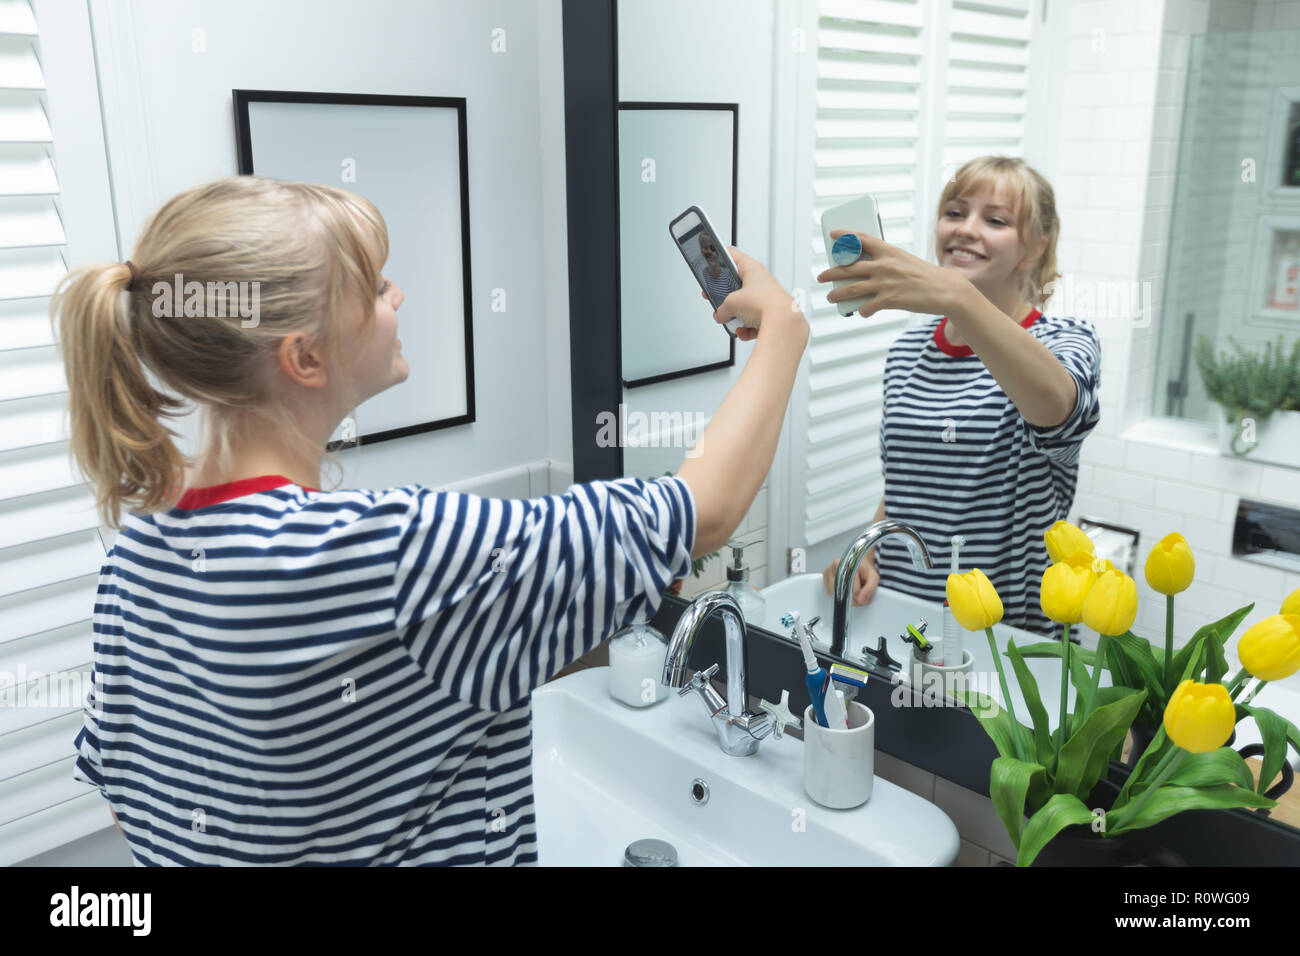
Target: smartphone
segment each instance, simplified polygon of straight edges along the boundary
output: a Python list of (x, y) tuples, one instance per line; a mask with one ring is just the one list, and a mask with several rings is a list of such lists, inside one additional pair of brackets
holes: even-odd
[[(693, 205), (670, 222), (670, 234), (698, 282), (716, 311), (730, 292), (740, 289), (742, 285), (738, 270), (728, 252), (726, 245), (720, 240), (705, 214), (698, 206)], [(736, 330), (743, 324), (741, 320), (733, 317), (724, 326), (729, 334), (734, 336)]]
[[(834, 242), (829, 235), (833, 229), (845, 229), (856, 233), (870, 235), (883, 240), (883, 227), (876, 202), (872, 196), (868, 195), (825, 211), (821, 217), (828, 267), (846, 264), (832, 257)], [(846, 317), (853, 314), (870, 300), (871, 295), (860, 298), (840, 301), (835, 304), (841, 315)], [(833, 288), (839, 288), (860, 280), (850, 278), (833, 281)], [(864, 250), (860, 257), (869, 258)]]

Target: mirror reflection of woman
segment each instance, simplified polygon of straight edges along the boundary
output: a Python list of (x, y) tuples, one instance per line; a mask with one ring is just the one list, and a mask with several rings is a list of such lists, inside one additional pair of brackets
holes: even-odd
[(720, 302), (738, 286), (728, 271), (723, 267), (721, 257), (711, 237), (702, 230), (698, 235), (699, 249), (704, 261), (702, 280), (705, 286), (710, 300)]
[[(1051, 186), (1018, 157), (981, 157), (965, 164), (941, 192), (936, 230), (937, 266), (868, 235), (859, 234), (869, 259), (821, 272), (820, 283), (849, 277), (861, 280), (830, 292), (830, 301), (874, 296), (859, 312), (865, 318), (883, 310), (901, 310), (940, 317), (901, 333), (891, 346), (886, 362), (880, 448), (885, 493), (872, 521), (891, 517), (915, 528), (926, 542), (935, 567), (917, 572), (902, 541), (888, 536), (860, 563), (853, 587), (854, 605), (868, 604), (878, 584), (937, 603), (944, 601), (952, 534), (964, 535), (959, 570), (983, 569), (1003, 599), (1005, 624), (1047, 634), (1055, 632), (1038, 603), (1039, 584), (1048, 563), (1042, 535), (1056, 520), (1068, 520), (1076, 489), (1080, 445), (1099, 420), (1100, 342), (1091, 323), (1077, 318), (1044, 316), (1041, 311), (1056, 279), (1056, 244), (1060, 228)], [(832, 589), (837, 560), (823, 571), (828, 592)]]

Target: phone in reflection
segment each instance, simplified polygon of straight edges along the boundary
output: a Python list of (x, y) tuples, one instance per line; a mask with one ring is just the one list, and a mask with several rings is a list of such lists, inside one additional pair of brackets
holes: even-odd
[[(704, 212), (697, 206), (692, 205), (670, 223), (670, 233), (695, 277), (716, 311), (729, 294), (742, 287), (739, 272), (729, 254), (726, 245), (721, 242)], [(724, 326), (731, 335), (743, 324), (739, 318), (731, 318)]]

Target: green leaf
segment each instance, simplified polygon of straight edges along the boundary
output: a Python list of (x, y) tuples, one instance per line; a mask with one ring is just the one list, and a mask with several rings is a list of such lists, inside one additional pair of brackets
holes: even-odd
[(1079, 798), (1070, 793), (1057, 793), (1036, 813), (1030, 818), (1021, 835), (1016, 866), (1028, 866), (1048, 842), (1067, 826), (1092, 823), (1093, 814)]
[(1265, 751), (1261, 765), (1259, 781), (1256, 787), (1252, 777), (1245, 785), (1249, 787), (1255, 787), (1258, 793), (1264, 793), (1280, 770), (1287, 753), (1289, 731), (1295, 731), (1294, 726), (1273, 711), (1263, 708), (1246, 705), (1237, 705), (1243, 710), (1253, 717), (1260, 732)]
[(1196, 669), (1189, 670), (1189, 660), (1207, 640), (1213, 640), (1222, 646), (1240, 623), (1253, 609), (1255, 603), (1239, 609), (1220, 619), (1200, 627), (1186, 645), (1175, 654), (1173, 673), (1181, 676), (1180, 681), (1193, 676), (1200, 671)]
[(1108, 648), (1118, 648), (1127, 658), (1128, 662), (1135, 667), (1142, 681), (1140, 686), (1148, 690), (1148, 699), (1154, 703), (1158, 701), (1162, 709), (1167, 697), (1162, 678), (1161, 663), (1157, 662), (1152, 646), (1148, 641), (1130, 633), (1111, 637)]
[[(1035, 657), (1050, 657), (1059, 658), (1061, 654), (1061, 646), (1059, 641), (1026, 645), (1020, 648), (1021, 655), (1026, 658)], [(1071, 659), (1078, 658), (1090, 668), (1095, 664), (1096, 654), (1094, 650), (1072, 645), (1071, 650)]]
[(1150, 783), (1142, 780), (1144, 774), (1158, 764), (1164, 752), (1173, 745), (1161, 723), (1147, 748), (1139, 758), (1122, 787), (1120, 793), (1112, 807), (1112, 812), (1119, 810), (1127, 802), (1134, 787), (1141, 783)]
[(1075, 653), (1080, 648), (1072, 648), (1069, 660), (1069, 676), (1076, 692), (1075, 701), (1073, 711), (1068, 720), (1069, 727), (1068, 735), (1072, 735), (1078, 728), (1078, 724), (1083, 715), (1084, 703), (1091, 692), (1092, 676), (1084, 664)]
[(1010, 659), (1033, 725), (1033, 738), (1037, 762), (1045, 767), (1049, 765), (1054, 755), (1046, 712), (1041, 700), (1036, 680), (1030, 672), (1013, 640), (1008, 640), (1007, 655)]
[(1229, 785), (1198, 787), (1171, 786), (1167, 781), (1148, 800), (1137, 815), (1117, 828), (1106, 832), (1112, 835), (1151, 826), (1169, 817), (1187, 810), (1202, 809), (1259, 808), (1267, 809), (1276, 806), (1276, 801), (1258, 795), (1253, 790)]
[(1146, 697), (1146, 691), (1130, 691), (1128, 696), (1096, 709), (1062, 748), (1060, 762), (1053, 784), (1057, 793), (1074, 793), (1081, 801), (1086, 799), (1105, 770), (1110, 755), (1118, 743), (1122, 741)]
[(1013, 736), (1013, 723), (1008, 712), (1001, 708), (995, 699), (984, 694), (956, 687), (953, 693), (957, 700), (967, 706), (989, 736), (1002, 757), (1018, 759)]
[(1029, 763), (1008, 757), (999, 757), (994, 760), (990, 773), (990, 797), (1014, 845), (1018, 848), (1024, 824), (1026, 797), (1036, 777), (1041, 782), (1045, 779), (1046, 768), (1040, 764)]
[(1249, 767), (1237, 751), (1225, 746), (1215, 751), (1185, 756), (1176, 771), (1166, 781), (1167, 786), (1199, 787), (1226, 784), (1236, 785), (1249, 790), (1254, 789), (1255, 782)]

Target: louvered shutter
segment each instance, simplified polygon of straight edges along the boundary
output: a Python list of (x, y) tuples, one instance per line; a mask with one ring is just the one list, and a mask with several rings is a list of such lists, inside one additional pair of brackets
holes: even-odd
[[(66, 383), (49, 322), (50, 293), (67, 268), (60, 183), (36, 18), (27, 0), (0, 0), (0, 499), (0, 853), (0, 864), (11, 864), (112, 824), (102, 796), (72, 779), (73, 741), (82, 720), (79, 689), (87, 685), (93, 640), (90, 623), (98, 569), (105, 557), (92, 500), (70, 466), (66, 441)], [(63, 684), (64, 696), (45, 694)]]
[(868, 319), (838, 316), (814, 278), (827, 265), (819, 218), (824, 210), (870, 192), (879, 204), (886, 241), (931, 261), (935, 204), (946, 176), (969, 158), (990, 153), (1023, 154), (1029, 82), (1030, 0), (818, 0), (812, 199), (806, 259), (795, 268), (809, 279), (811, 336), (805, 395), (795, 397), (791, 478), (795, 500), (804, 500), (804, 511), (791, 525), (792, 542), (809, 546), (866, 526), (884, 494), (878, 448), (884, 366), (890, 343), (905, 328), (928, 317), (886, 310)]
[(878, 435), (884, 362), (889, 345), (909, 319), (905, 313), (885, 312), (865, 321), (859, 316), (841, 317), (824, 297), (830, 286), (817, 286), (815, 276), (827, 266), (819, 218), (825, 210), (870, 192), (878, 201), (886, 240), (914, 252), (920, 191), (918, 154), (924, 147), (924, 85), (927, 57), (924, 3), (913, 0), (821, 0), (817, 5), (817, 49), (812, 200), (807, 257), (800, 271), (808, 277), (811, 332), (806, 396), (796, 406), (792, 437), (794, 500), (803, 500), (802, 527), (792, 528), (794, 540), (809, 546), (851, 529), (860, 529), (875, 511), (883, 489), (878, 452)]

